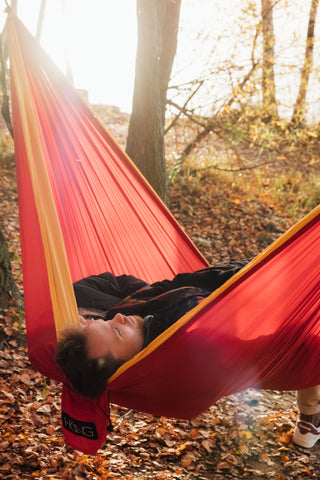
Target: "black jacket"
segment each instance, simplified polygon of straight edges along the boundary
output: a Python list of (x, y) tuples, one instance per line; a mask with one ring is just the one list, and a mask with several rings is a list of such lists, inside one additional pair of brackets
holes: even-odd
[(103, 311), (105, 320), (113, 318), (116, 313), (131, 314), (139, 315), (145, 318), (145, 338), (144, 347), (165, 330), (231, 277), (249, 262), (244, 260), (225, 264), (221, 264), (191, 273), (178, 274), (173, 280), (163, 280), (150, 285), (138, 278), (128, 275), (115, 276), (108, 271), (100, 275), (87, 277), (73, 284), (78, 307)]

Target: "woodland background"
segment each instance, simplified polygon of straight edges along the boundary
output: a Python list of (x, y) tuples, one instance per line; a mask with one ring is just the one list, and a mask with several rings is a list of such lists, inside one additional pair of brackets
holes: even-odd
[[(182, 85), (167, 77), (168, 87), (165, 97), (159, 81), (152, 90), (159, 102), (155, 111), (149, 111), (148, 122), (157, 129), (159, 150), (152, 150), (152, 161), (165, 168), (160, 185), (154, 185), (191, 238), (210, 262), (255, 256), (320, 202), (319, 179), (319, 118), (316, 105), (319, 100), (318, 69), (319, 40), (317, 26), (318, 1), (301, 2), (306, 18), (303, 41), (291, 46), (296, 52), (284, 66), (280, 64), (279, 46), (273, 30), (273, 16), (282, 14), (289, 23), (293, 5), (283, 1), (263, 1), (259, 2), (240, 2), (243, 7), (236, 28), (243, 33), (242, 42), (250, 47), (250, 55), (238, 65), (239, 56), (236, 46), (227, 63), (214, 65), (214, 49), (206, 72)], [(29, 364), (26, 354), (22, 296), (22, 282), (13, 142), (3, 123), (0, 136), (0, 227), (6, 241), (1, 237), (0, 269), (2, 290), (0, 317), (0, 362), (1, 366), (0, 411), (0, 474), (2, 478), (27, 480), (35, 478), (52, 479), (216, 479), (220, 478), (289, 479), (320, 478), (319, 446), (308, 452), (292, 445), (291, 436), (297, 413), (294, 392), (281, 393), (250, 390), (221, 400), (201, 417), (188, 422), (154, 417), (113, 406), (112, 413), (115, 430), (101, 451), (91, 457), (74, 452), (64, 444), (60, 424), (60, 386), (40, 376)], [(98, 105), (92, 106), (122, 146), (134, 157), (137, 152), (147, 152), (139, 168), (152, 167), (148, 145), (154, 144), (154, 131), (143, 128), (144, 115), (138, 114), (150, 92), (141, 95), (141, 85), (148, 89), (151, 78), (160, 78), (159, 64), (154, 67), (150, 78), (150, 55), (160, 50), (163, 36), (159, 34), (150, 52), (136, 52), (144, 60), (136, 78), (149, 77), (149, 82), (138, 82), (135, 91), (137, 106), (130, 116), (113, 107)], [(288, 87), (294, 75), (296, 96), (279, 99), (276, 78), (286, 70), (292, 72), (287, 77)], [(166, 2), (140, 0), (137, 5), (144, 10), (143, 23), (167, 17), (154, 15)], [(131, 132), (139, 130), (145, 148), (127, 142)], [(178, 33), (180, 1), (172, 2), (176, 9), (174, 32)], [(4, 248), (7, 244), (14, 285), (11, 280)], [(168, 36), (168, 23), (164, 21), (157, 30)], [(173, 41), (171, 61), (174, 61), (176, 37)], [(214, 102), (204, 106), (203, 97)], [(207, 88), (213, 95), (203, 95)]]

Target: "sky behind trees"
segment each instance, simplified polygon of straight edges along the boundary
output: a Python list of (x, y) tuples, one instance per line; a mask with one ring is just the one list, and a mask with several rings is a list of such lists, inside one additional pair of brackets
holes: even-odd
[[(62, 15), (61, 2), (48, 0), (41, 38), (41, 44), (61, 69), (65, 70), (66, 56), (70, 60), (75, 86), (88, 91), (90, 102), (118, 105), (123, 111), (131, 112), (134, 75), (137, 30), (136, 25), (136, 0), (91, 0), (67, 0), (65, 12)], [(227, 7), (225, 0), (182, 0), (178, 49), (173, 71), (172, 84), (178, 84), (204, 75), (210, 64), (214, 62), (213, 68), (217, 73), (212, 82), (214, 88), (208, 84), (201, 97), (195, 100), (209, 106), (213, 100), (219, 103), (219, 94), (222, 98), (227, 89), (226, 74), (222, 69), (235, 62), (241, 67), (238, 71), (239, 76), (249, 62), (256, 19), (249, 12), (247, 0), (228, 0)], [(298, 68), (303, 60), (306, 31), (311, 0), (280, 0), (274, 9), (274, 24), (276, 39), (275, 50), (277, 63), (282, 67), (275, 66), (278, 94), (282, 99), (283, 105), (280, 114), (286, 115), (286, 104), (292, 104), (298, 89)], [(35, 33), (41, 0), (18, 0), (18, 15), (32, 33)], [(313, 74), (311, 81), (311, 86), (308, 96), (314, 112), (318, 110), (319, 74)], [(314, 54), (315, 65), (319, 66), (319, 26), (316, 25), (316, 42)], [(5, 19), (5, 0), (0, 0), (1, 30)], [(256, 0), (258, 6), (261, 0)]]

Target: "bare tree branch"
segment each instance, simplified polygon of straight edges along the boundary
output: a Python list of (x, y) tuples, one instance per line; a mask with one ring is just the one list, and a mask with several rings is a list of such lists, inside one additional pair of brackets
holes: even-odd
[[(172, 121), (166, 129), (165, 128), (164, 134), (168, 134), (166, 133), (176, 124), (178, 120), (181, 116), (183, 114), (189, 118), (193, 121), (194, 121), (194, 117), (189, 113), (186, 107), (189, 102), (192, 98), (199, 90), (203, 84), (203, 82), (200, 82), (197, 88), (191, 94), (186, 101), (182, 107), (181, 107), (177, 104), (171, 100), (167, 100), (167, 104), (168, 104), (176, 108), (179, 112)], [(198, 123), (200, 126), (200, 122), (195, 122)]]

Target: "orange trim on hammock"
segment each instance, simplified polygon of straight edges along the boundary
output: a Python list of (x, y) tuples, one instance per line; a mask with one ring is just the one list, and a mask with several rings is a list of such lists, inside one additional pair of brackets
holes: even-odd
[(54, 202), (50, 183), (43, 156), (43, 152), (36, 120), (30, 95), (27, 74), (25, 70), (16, 29), (15, 14), (9, 14), (6, 29), (10, 51), (12, 73), (16, 94), (16, 98), (21, 118), (21, 122), (27, 155), (29, 170), (33, 188), (34, 198), (37, 210), (45, 254), (49, 285), (57, 335), (64, 329), (70, 326), (79, 324), (79, 317), (75, 299), (61, 230)]
[(194, 308), (187, 313), (155, 339), (143, 350), (134, 357), (120, 367), (110, 379), (108, 383), (110, 383), (120, 376), (125, 371), (149, 355), (176, 333), (181, 327), (188, 323), (191, 319), (205, 308), (209, 304), (233, 285), (253, 268), (272, 254), (275, 250), (280, 249), (283, 244), (287, 242), (296, 234), (311, 222), (315, 218), (320, 214), (320, 205), (319, 205), (271, 244), (231, 278), (225, 282), (222, 286), (217, 289), (209, 296), (203, 300)]

